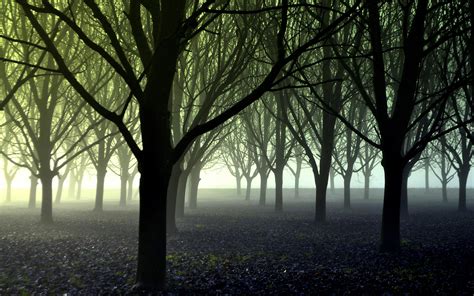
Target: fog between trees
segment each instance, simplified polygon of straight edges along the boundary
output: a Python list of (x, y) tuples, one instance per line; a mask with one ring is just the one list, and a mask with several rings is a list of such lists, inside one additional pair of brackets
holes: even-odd
[[(310, 169), (315, 190), (315, 227), (326, 221), (327, 190), (335, 176), (343, 180), (345, 209), (351, 207), (350, 187), (356, 174), (364, 179), (365, 198), (369, 198), (371, 176), (383, 169), (384, 189), (380, 249), (391, 253), (400, 249), (400, 217), (409, 216), (407, 185), (411, 172), (424, 171), (427, 190), (437, 178), (445, 192), (450, 181), (458, 179), (458, 211), (466, 211), (466, 190), (473, 152), (473, 84), (472, 67), (474, 55), (472, 27), (474, 12), (473, 1), (269, 1), (93, 1), (41, 1), (11, 0), (1, 2), (0, 76), (1, 80), (1, 148), (3, 171), (8, 190), (19, 169), (29, 171), (31, 185), (29, 207), (37, 206), (37, 181), (41, 183), (41, 223), (54, 223), (53, 205), (66, 197), (79, 199), (86, 171), (97, 178), (94, 212), (103, 211), (104, 181), (111, 174), (119, 176), (121, 190), (116, 202), (123, 206), (134, 197), (133, 179), (139, 180), (139, 223), (137, 287), (164, 289), (165, 285), (166, 234), (177, 232), (176, 218), (184, 215), (185, 195), (190, 208), (199, 207), (198, 191), (202, 170), (224, 166), (236, 181), (236, 193), (249, 200), (251, 187), (260, 188), (259, 203), (262, 207), (272, 198), (277, 212), (284, 211), (285, 199), (294, 197), (283, 196), (284, 171), (290, 172), (296, 181), (294, 195), (297, 199), (302, 167)], [(275, 185), (275, 196), (269, 196), (266, 190), (270, 177)]]

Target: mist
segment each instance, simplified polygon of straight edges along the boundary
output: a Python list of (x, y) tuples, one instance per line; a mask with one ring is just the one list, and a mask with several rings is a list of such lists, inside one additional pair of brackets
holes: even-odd
[(0, 8), (0, 226), (0, 294), (144, 295), (181, 294), (269, 294), (309, 295), (320, 294), (474, 294), (474, 214), (474, 175), (471, 171), (474, 150), (473, 1), (331, 1), (145, 1), (49, 1), (5, 0)]

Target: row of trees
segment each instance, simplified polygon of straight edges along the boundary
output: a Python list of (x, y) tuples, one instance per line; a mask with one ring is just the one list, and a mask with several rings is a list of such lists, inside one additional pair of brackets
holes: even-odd
[[(130, 171), (131, 155), (135, 158), (140, 176), (140, 205), (137, 286), (164, 289), (166, 274), (166, 233), (176, 231), (175, 217), (183, 214), (185, 185), (189, 178), (191, 186), (190, 205), (194, 207), (200, 171), (220, 148), (237, 178), (244, 175), (248, 184), (259, 173), (263, 188), (270, 172), (275, 176), (277, 212), (283, 209), (282, 181), (283, 171), (290, 159), (295, 159), (294, 174), (298, 175), (304, 158), (311, 168), (316, 186), (315, 222), (326, 221), (326, 192), (332, 169), (343, 177), (345, 185), (349, 185), (353, 172), (359, 169), (369, 176), (379, 151), (385, 179), (381, 250), (396, 251), (400, 246), (400, 214), (407, 214), (407, 179), (432, 141), (440, 141), (439, 164), (456, 163), (464, 193), (460, 192), (460, 208), (465, 208), (465, 185), (472, 155), (473, 76), (472, 78), (474, 1), (409, 0), (403, 1), (258, 1), (254, 3), (218, 1), (47, 1), (2, 1), (1, 73), (4, 98), (0, 104), (9, 125), (4, 157), (27, 168), (43, 183), (42, 222), (52, 222), (52, 178), (73, 168), (71, 163), (86, 152), (97, 171), (97, 184), (103, 184), (109, 162), (116, 150), (124, 149), (119, 166)], [(103, 185), (97, 187), (96, 210), (102, 210)], [(266, 197), (264, 189), (259, 199), (263, 205)], [(346, 191), (346, 207), (350, 201), (350, 191)], [(439, 172), (442, 180), (446, 167)], [(357, 169), (357, 159), (364, 159)]]

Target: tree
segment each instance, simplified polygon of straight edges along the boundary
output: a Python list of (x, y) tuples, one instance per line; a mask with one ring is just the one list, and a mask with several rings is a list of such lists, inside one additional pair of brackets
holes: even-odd
[[(344, 20), (354, 12), (352, 6), (330, 25), (320, 30), (296, 49), (286, 55), (284, 43), (287, 31), (288, 11), (288, 2), (284, 0), (282, 6), (274, 10), (282, 15), (276, 42), (278, 57), (269, 71), (262, 79), (258, 86), (215, 117), (195, 126), (186, 133), (179, 142), (173, 145), (172, 141), (171, 115), (168, 108), (178, 58), (188, 40), (203, 31), (205, 25), (216, 18), (216, 14), (209, 10), (212, 2), (206, 2), (202, 5), (187, 6), (185, 0), (156, 2), (148, 1), (132, 1), (122, 9), (111, 9), (106, 2), (100, 6), (92, 0), (85, 0), (82, 6), (78, 5), (75, 14), (85, 11), (93, 13), (81, 16), (92, 18), (92, 23), (101, 25), (100, 29), (107, 38), (107, 45), (100, 44), (86, 33), (87, 23), (80, 18), (70, 15), (71, 8), (52, 4), (45, 0), (40, 7), (32, 5), (25, 0), (17, 0), (34, 29), (55, 61), (57, 67), (64, 77), (80, 96), (99, 114), (116, 125), (138, 161), (139, 170), (141, 174), (140, 185), (139, 245), (138, 250), (137, 285), (141, 287), (163, 289), (165, 285), (166, 226), (167, 192), (173, 165), (181, 158), (196, 138), (220, 125), (257, 100), (274, 85), (281, 71), (285, 66), (342, 25)], [(117, 112), (109, 110), (99, 103), (81, 81), (79, 73), (75, 75), (64, 58), (65, 52), (57, 46), (57, 41), (46, 30), (38, 14), (44, 14), (59, 19), (80, 42), (82, 46), (87, 47), (95, 54), (108, 63), (110, 69), (126, 83), (131, 93), (127, 100), (122, 103), (123, 108)], [(125, 10), (132, 37), (132, 42), (140, 60), (139, 65), (132, 64), (124, 47), (127, 41), (119, 38), (121, 33), (117, 28), (123, 29), (123, 22), (114, 22), (121, 19), (120, 14), (111, 19), (104, 12), (108, 7), (108, 11)], [(125, 111), (133, 97), (138, 105), (140, 122), (141, 148), (123, 120)], [(145, 31), (141, 16), (143, 12), (152, 21), (150, 31)]]

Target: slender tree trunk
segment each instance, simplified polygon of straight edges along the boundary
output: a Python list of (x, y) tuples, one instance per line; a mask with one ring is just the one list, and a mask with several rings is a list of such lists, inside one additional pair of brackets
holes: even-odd
[(32, 209), (36, 208), (36, 195), (37, 191), (38, 179), (36, 176), (32, 175), (30, 177), (30, 186), (29, 199), (28, 208)]
[(425, 158), (424, 162), (425, 178), (425, 192), (428, 193), (429, 193), (430, 189), (430, 185), (429, 180), (430, 177), (429, 172), (430, 168), (429, 164), (430, 160), (429, 158)]
[(196, 163), (194, 167), (192, 169), (190, 175), (190, 189), (189, 202), (189, 206), (192, 210), (197, 208), (197, 200), (199, 181), (200, 183), (200, 178), (201, 164), (197, 163)]
[(129, 176), (126, 174), (122, 173), (120, 177), (120, 183), (121, 181), (120, 190), (120, 199), (119, 206), (121, 207), (125, 207), (127, 202), (127, 185)]
[(11, 202), (12, 190), (12, 184), (13, 178), (5, 178), (6, 184), (6, 200), (4, 200), (8, 203)]
[(266, 172), (261, 172), (259, 173), (260, 177), (260, 188), (259, 205), (261, 206), (265, 206), (266, 204), (266, 200), (267, 184), (268, 180)]
[(53, 177), (51, 173), (40, 173), (40, 178), (42, 186), (42, 192), (41, 215), (41, 223), (49, 224), (53, 222), (52, 208), (53, 204), (52, 189), (52, 183)]
[[(386, 252), (398, 251), (400, 248), (400, 209), (403, 174), (403, 167), (400, 160), (398, 162), (394, 159), (387, 160), (387, 155), (384, 157), (383, 165), (384, 169), (385, 182), (384, 193), (384, 199), (382, 219), (381, 242), (380, 250)], [(388, 158), (389, 158), (393, 155), (389, 155)]]
[(465, 165), (463, 165), (458, 173), (459, 183), (459, 197), (458, 210), (461, 211), (465, 211), (467, 210), (466, 201), (466, 195), (467, 181), (470, 169), (470, 167)]
[(237, 195), (240, 196), (242, 195), (241, 183), (242, 177), (240, 174), (237, 174), (235, 178), (236, 178), (236, 187)]
[(299, 188), (300, 190), (300, 184), (299, 186), (301, 173), (302, 165), (302, 157), (299, 157), (297, 160), (296, 165), (295, 176), (295, 180), (294, 191), (295, 199), (299, 199), (300, 195)]
[(83, 177), (82, 175), (77, 178), (77, 187), (76, 196), (76, 200), (80, 200), (81, 199), (82, 189)]
[(103, 210), (104, 189), (105, 178), (107, 171), (105, 166), (99, 165), (98, 169), (97, 170), (97, 179), (96, 192), (95, 203), (94, 212), (102, 212)]
[(133, 187), (134, 175), (130, 173), (127, 182), (127, 200), (130, 201), (133, 199)]
[(370, 173), (366, 172), (364, 175), (364, 199), (367, 200), (369, 199), (370, 193)]
[(403, 172), (401, 186), (401, 195), (400, 200), (401, 198), (400, 209), (400, 213), (401, 217), (406, 218), (409, 216), (408, 207), (408, 179), (410, 174), (410, 170), (406, 167)]
[(176, 218), (177, 196), (180, 176), (182, 171), (179, 164), (175, 164), (173, 167), (170, 179), (169, 184), (167, 195), (167, 234), (174, 234), (178, 232), (176, 224)]
[(347, 172), (343, 179), (344, 183), (344, 209), (350, 209), (351, 205), (351, 184), (352, 172)]
[(442, 183), (442, 200), (444, 203), (448, 202), (447, 187), (447, 182), (445, 181), (440, 182)]
[(335, 194), (335, 173), (333, 169), (331, 169), (330, 172), (329, 176), (330, 180), (330, 189), (331, 193)]
[(64, 186), (65, 181), (65, 177), (60, 177), (58, 181), (58, 185), (56, 194), (55, 199), (55, 204), (59, 204), (61, 202), (62, 194)]
[(245, 199), (246, 201), (250, 201), (251, 190), (252, 180), (254, 179), (247, 177), (246, 178), (246, 194)]
[(180, 175), (177, 191), (176, 212), (176, 217), (182, 218), (185, 214), (184, 215), (185, 207), (185, 200), (187, 183), (189, 174), (189, 170), (184, 170)]
[(278, 212), (282, 212), (283, 210), (283, 171), (282, 169), (280, 170), (275, 170), (274, 174), (275, 180), (275, 211)]

